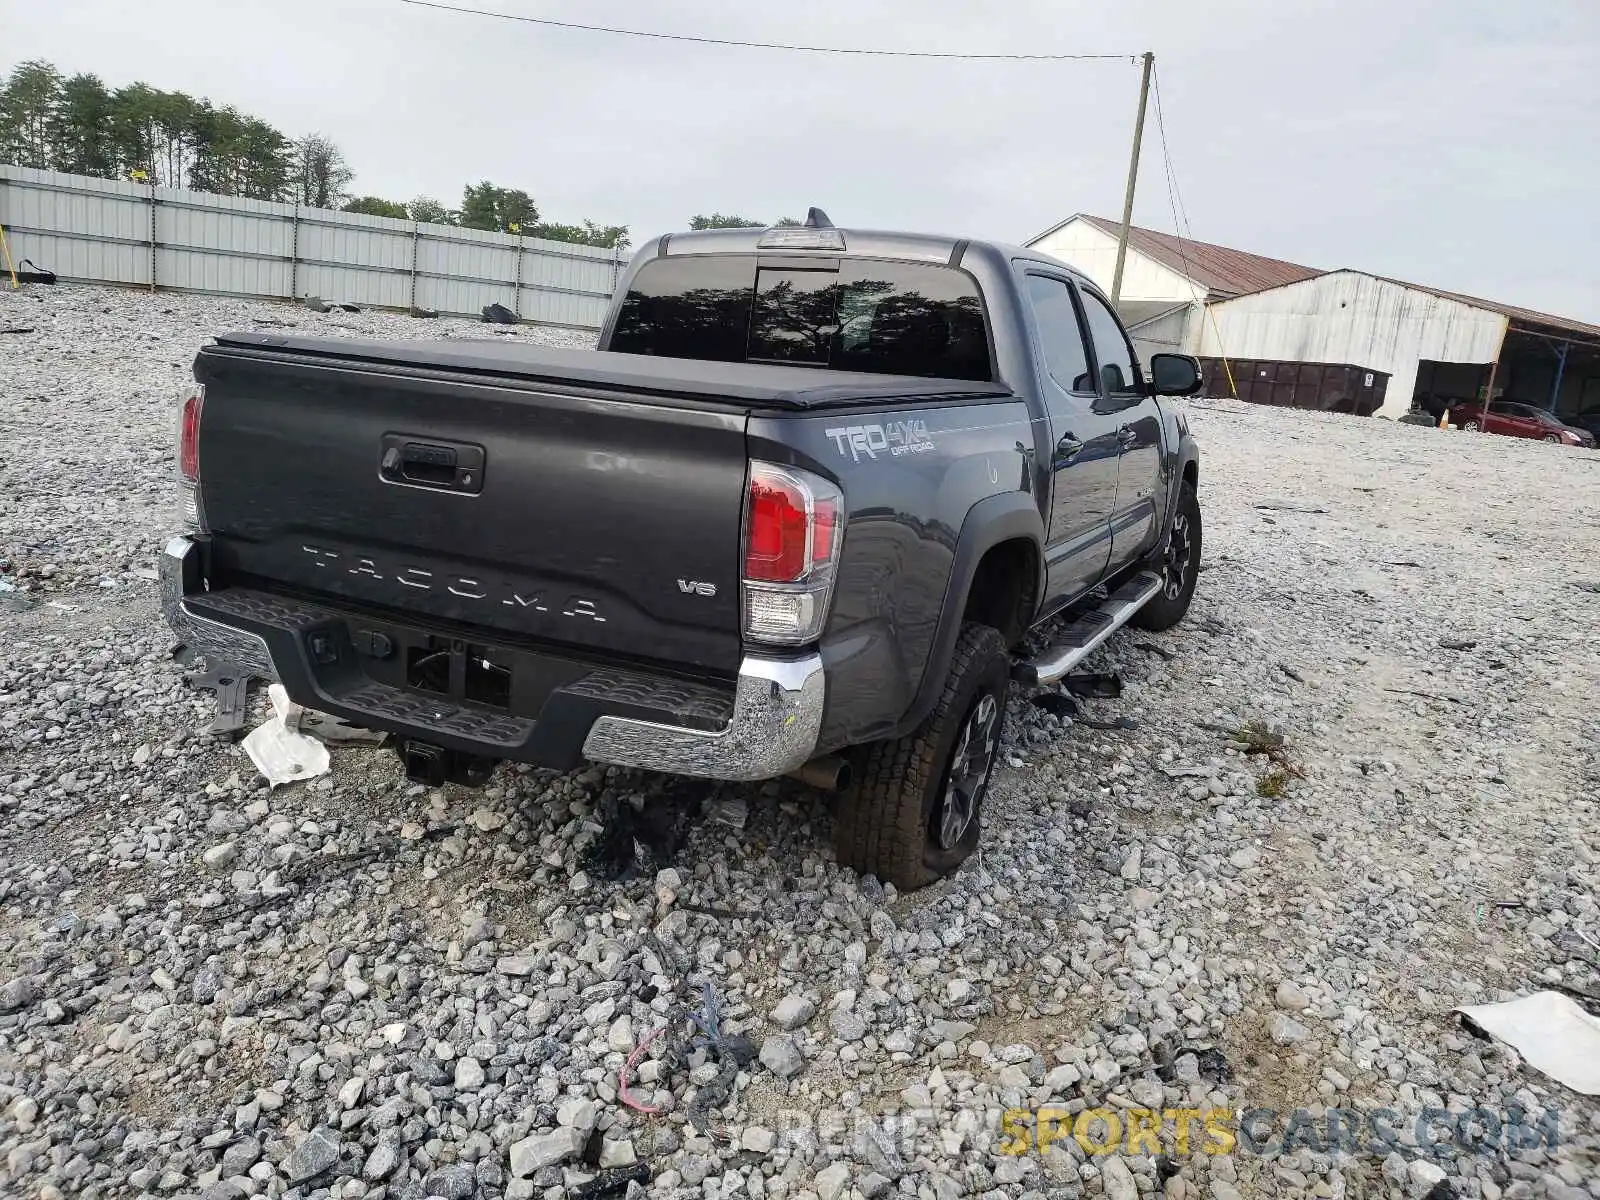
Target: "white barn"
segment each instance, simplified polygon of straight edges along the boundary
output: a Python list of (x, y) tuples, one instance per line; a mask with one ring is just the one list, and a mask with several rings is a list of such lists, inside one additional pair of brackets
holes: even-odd
[[(1220, 301), (1281, 284), (1310, 279), (1321, 273), (1316, 269), (1214, 245), (1184, 240), (1135, 226), (1131, 229), (1119, 307), (1144, 355), (1164, 349), (1194, 353), (1206, 303)], [(1090, 277), (1109, 294), (1112, 285), (1120, 222), (1078, 213), (1028, 241), (1027, 245), (1067, 262)]]
[[(1326, 271), (1135, 227), (1130, 234), (1120, 307), (1142, 354), (1171, 349), (1198, 355), (1206, 365), (1212, 390), (1268, 402), (1367, 411), (1346, 387), (1365, 388), (1385, 415), (1401, 415), (1416, 401), (1433, 404), (1494, 396), (1537, 405), (1567, 417), (1600, 410), (1600, 326), (1347, 269)], [(1109, 291), (1113, 275), (1119, 222), (1079, 213), (1030, 240), (1028, 245), (1068, 262)]]

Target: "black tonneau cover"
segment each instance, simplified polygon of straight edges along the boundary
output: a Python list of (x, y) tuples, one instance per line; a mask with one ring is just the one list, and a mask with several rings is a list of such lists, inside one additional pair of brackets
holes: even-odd
[(728, 363), (537, 346), (497, 339), (446, 339), (382, 341), (239, 332), (218, 336), (220, 347), (281, 352), (331, 359), (513, 378), (533, 382), (576, 384), (599, 389), (783, 408), (808, 409), (882, 399), (1005, 397), (1013, 394), (1005, 384), (840, 371), (762, 363)]

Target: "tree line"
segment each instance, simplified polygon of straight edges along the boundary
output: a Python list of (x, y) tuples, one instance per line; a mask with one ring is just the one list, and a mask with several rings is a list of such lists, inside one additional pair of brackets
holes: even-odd
[[(769, 228), (768, 223), (740, 216), (717, 212), (710, 214), (697, 214), (690, 219), (689, 228), (693, 230), (708, 230), (738, 228)], [(772, 225), (776, 227), (799, 227), (802, 223), (793, 217), (782, 217)]]
[(627, 225), (544, 222), (534, 199), (524, 190), (500, 187), (486, 181), (465, 186), (458, 209), (425, 195), (404, 203), (351, 192), (356, 175), (335, 143), (318, 132), (291, 138), (265, 121), (228, 106), (139, 82), (112, 89), (94, 74), (62, 75), (52, 63), (36, 60), (17, 64), (0, 84), (0, 160), (23, 166), (323, 208), (505, 232), (604, 247), (626, 248), (630, 239)]

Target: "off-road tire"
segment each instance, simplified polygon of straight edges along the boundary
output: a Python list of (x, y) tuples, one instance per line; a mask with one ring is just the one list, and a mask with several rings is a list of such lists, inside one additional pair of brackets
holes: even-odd
[[(1131, 619), (1130, 624), (1145, 630), (1162, 632), (1182, 620), (1190, 605), (1198, 577), (1202, 548), (1201, 512), (1194, 484), (1185, 479), (1181, 485), (1177, 508), (1166, 540), (1150, 564), (1163, 573), (1163, 591), (1143, 606)], [(1187, 530), (1187, 551), (1182, 580), (1175, 594), (1167, 585), (1169, 574), (1168, 558), (1175, 532), (1180, 528)]]
[(1010, 680), (1010, 658), (1003, 635), (992, 627), (971, 622), (963, 624), (940, 696), (931, 713), (913, 733), (893, 741), (875, 743), (859, 750), (852, 781), (840, 798), (836, 828), (836, 850), (840, 863), (909, 891), (926, 886), (956, 870), (978, 845), (987, 775), (963, 836), (949, 850), (940, 847), (933, 823), (942, 803), (957, 740), (985, 693), (992, 695), (999, 709), (995, 717), (993, 757), (998, 757)]

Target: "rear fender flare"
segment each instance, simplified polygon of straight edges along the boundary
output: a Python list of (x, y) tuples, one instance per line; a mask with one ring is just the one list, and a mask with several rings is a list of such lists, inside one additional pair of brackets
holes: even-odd
[(1043, 520), (1033, 497), (1027, 492), (1011, 492), (987, 497), (973, 506), (967, 513), (958, 536), (953, 563), (927, 661), (913, 703), (891, 736), (902, 736), (919, 725), (932, 710), (943, 689), (963, 621), (963, 615), (976, 571), (985, 554), (999, 543), (1021, 538), (1033, 544), (1037, 565), (1034, 595), (1029, 598), (1029, 615), (1037, 612), (1043, 585)]

